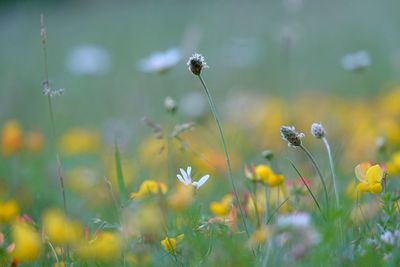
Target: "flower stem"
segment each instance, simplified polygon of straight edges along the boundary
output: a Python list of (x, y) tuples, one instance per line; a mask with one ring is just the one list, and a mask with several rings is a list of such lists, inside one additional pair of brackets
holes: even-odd
[(325, 182), (323, 178), (323, 176), (319, 167), (312, 155), (303, 145), (300, 145), (300, 147), (305, 153), (308, 156), (316, 170), (318, 174), (322, 184), (324, 190), (326, 205), (327, 211), (329, 211), (329, 204), (328, 193), (327, 188)]
[(228, 173), (232, 188), (234, 192), (235, 197), (238, 204), (239, 210), (247, 236), (250, 237), (250, 236), (247, 225), (245, 219), (244, 214), (237, 191), (235, 183), (233, 178), (232, 171), (231, 162), (227, 148), (227, 147), (221, 124), (218, 116), (217, 111), (212, 98), (211, 94), (204, 81), (201, 75), (199, 74), (198, 76), (203, 86), (205, 92), (207, 96), (213, 116), (218, 128), (225, 155), (226, 160), (228, 169)]
[(326, 148), (328, 154), (330, 167), (332, 175), (333, 185), (335, 196), (336, 204), (338, 210), (340, 207), (339, 194), (338, 196), (337, 182), (335, 169), (332, 155), (331, 151), (330, 146), (325, 136), (324, 138), (323, 136), (322, 141), (323, 141)]

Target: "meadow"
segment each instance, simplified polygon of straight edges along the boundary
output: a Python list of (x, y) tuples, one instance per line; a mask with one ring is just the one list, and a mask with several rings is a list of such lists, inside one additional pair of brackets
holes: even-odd
[(399, 1), (332, 1), (298, 0), (241, 2), (240, 1), (122, 1), (118, 3), (103, 1), (3, 1), (0, 5), (0, 152), (0, 267), (25, 266), (386, 266), (400, 266), (400, 193), (400, 66)]

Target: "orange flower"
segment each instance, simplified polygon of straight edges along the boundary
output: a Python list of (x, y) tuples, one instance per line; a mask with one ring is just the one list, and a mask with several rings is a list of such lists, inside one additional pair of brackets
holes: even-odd
[(11, 120), (6, 122), (3, 128), (2, 139), (2, 147), (3, 155), (6, 156), (10, 156), (17, 153), (22, 149), (23, 143), (23, 137), (22, 130), (20, 125), (17, 121), (13, 120)]

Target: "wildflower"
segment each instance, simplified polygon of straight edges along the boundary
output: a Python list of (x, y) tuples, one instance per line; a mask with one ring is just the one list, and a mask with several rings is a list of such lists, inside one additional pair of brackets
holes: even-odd
[(208, 66), (206, 62), (205, 63), (205, 58), (201, 54), (195, 53), (189, 59), (187, 63), (188, 69), (195, 75), (200, 75), (202, 70), (205, 68), (208, 68)]
[(13, 221), (17, 216), (19, 212), (19, 208), (17, 203), (13, 200), (8, 200), (10, 201), (0, 202), (0, 223), (9, 223)]
[(161, 241), (161, 244), (165, 250), (169, 253), (174, 254), (176, 250), (177, 246), (177, 244), (183, 240), (184, 238), (184, 234), (180, 234), (182, 235), (179, 235), (175, 238), (171, 238), (167, 237)]
[(55, 263), (54, 266), (55, 267), (66, 267), (66, 265), (64, 261), (60, 261), (62, 262)]
[(232, 207), (233, 201), (233, 196), (230, 194), (226, 195), (225, 195), (220, 202), (215, 201), (211, 202), (210, 207), (210, 211), (215, 215), (219, 217), (223, 217), (227, 216), (230, 212)]
[(282, 215), (278, 216), (277, 221), (277, 225), (282, 228), (292, 227), (297, 228), (306, 228), (310, 226), (311, 220), (309, 214), (300, 212), (298, 213), (294, 213), (287, 215)]
[(386, 165), (388, 174), (391, 176), (394, 176), (399, 174), (400, 172), (400, 151), (398, 151), (393, 154), (390, 159), (387, 163)]
[(273, 159), (274, 155), (272, 151), (273, 150), (265, 150), (262, 152), (262, 156), (267, 160), (271, 161)]
[(323, 126), (321, 125), (323, 124), (317, 123), (313, 123), (311, 127), (311, 134), (315, 137), (319, 139), (323, 138), (325, 135), (325, 130)]
[(59, 142), (60, 148), (64, 154), (74, 156), (72, 155), (87, 154), (91, 154), (95, 153), (99, 150), (100, 146), (101, 138), (100, 134), (94, 130), (74, 128), (67, 131), (61, 138)]
[(269, 166), (265, 165), (257, 165), (255, 168), (255, 177), (258, 181), (262, 181), (262, 182), (266, 183), (269, 178), (273, 173), (272, 169)]
[(357, 186), (357, 190), (360, 192), (367, 192), (375, 194), (379, 194), (382, 190), (382, 187), (381, 182), (383, 177), (383, 173), (382, 169), (378, 164), (371, 166), (371, 162), (365, 162), (356, 166), (355, 171), (356, 176), (357, 178), (360, 182)]
[(108, 51), (104, 48), (98, 45), (94, 44), (81, 44), (81, 45), (74, 47), (67, 56), (65, 63), (68, 70), (72, 73), (76, 75), (101, 75), (106, 73), (110, 70), (111, 64), (111, 57)]
[(162, 52), (156, 52), (149, 56), (148, 58), (140, 60), (138, 64), (140, 71), (150, 73), (164, 73), (168, 71), (178, 64), (182, 57), (182, 53), (180, 49), (176, 48), (172, 48)]
[(291, 126), (282, 126), (280, 130), (281, 135), (282, 139), (288, 142), (288, 146), (290, 146), (297, 147), (302, 145), (302, 143), (301, 139), (305, 136), (304, 133), (300, 133), (295, 131), (295, 127)]
[(369, 55), (367, 51), (363, 50), (353, 53), (346, 54), (342, 59), (341, 63), (343, 68), (347, 71), (359, 71), (364, 69), (370, 65), (371, 64), (371, 60)]
[(50, 242), (56, 245), (60, 245), (69, 244), (73, 243), (79, 240), (83, 233), (82, 226), (78, 222), (74, 222), (65, 217), (65, 216), (61, 211), (57, 210), (49, 210), (44, 214), (43, 219), (43, 227), (44, 233), (48, 238)]
[(191, 166), (188, 166), (187, 171), (186, 171), (181, 168), (180, 167), (180, 171), (182, 175), (178, 174), (177, 175), (178, 180), (187, 186), (190, 185), (194, 186), (197, 190), (198, 189), (205, 184), (208, 179), (210, 175), (205, 175), (196, 182), (197, 181), (192, 181), (191, 174), (191, 170), (192, 170)]
[(172, 98), (173, 97), (167, 96), (164, 101), (164, 106), (167, 111), (168, 112), (174, 114), (177, 109), (177, 105), (176, 101)]
[(4, 156), (9, 156), (13, 155), (17, 153), (22, 149), (23, 143), (23, 137), (22, 130), (20, 125), (17, 121), (13, 120), (8, 120), (3, 127), (2, 136), (2, 151)]
[(146, 197), (150, 195), (164, 194), (168, 191), (168, 187), (165, 183), (159, 182), (152, 180), (145, 180), (140, 186), (138, 192), (131, 193), (130, 197), (133, 199), (140, 199)]
[(94, 239), (88, 242), (86, 241), (82, 244), (76, 248), (76, 255), (83, 260), (87, 261), (96, 262), (100, 262), (109, 263), (114, 262), (118, 260), (121, 254), (123, 245), (120, 236), (116, 233), (104, 231), (96, 235)]
[(271, 230), (266, 226), (262, 226), (262, 227), (258, 229), (253, 232), (250, 239), (247, 244), (251, 247), (256, 247), (260, 245), (264, 245), (266, 242), (271, 233)]
[(44, 139), (43, 134), (39, 131), (30, 131), (27, 135), (25, 140), (26, 146), (28, 150), (29, 151), (33, 153), (38, 153), (43, 150), (44, 144)]
[(34, 261), (39, 257), (41, 250), (41, 240), (40, 236), (33, 227), (25, 223), (21, 222), (17, 222), (13, 225), (12, 232), (12, 239), (15, 244), (15, 247), (11, 254), (19, 263)]

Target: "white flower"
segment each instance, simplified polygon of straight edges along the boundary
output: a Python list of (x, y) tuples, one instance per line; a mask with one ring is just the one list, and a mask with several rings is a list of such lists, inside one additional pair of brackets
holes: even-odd
[(293, 213), (288, 215), (284, 215), (278, 216), (277, 221), (277, 225), (282, 228), (290, 227), (299, 228), (305, 228), (309, 227), (311, 223), (311, 219), (309, 215), (310, 214), (299, 212), (297, 213)]
[(177, 177), (180, 182), (187, 186), (191, 185), (198, 189), (203, 185), (204, 185), (210, 176), (209, 174), (205, 175), (196, 182), (197, 181), (192, 181), (191, 174), (191, 170), (193, 169), (189, 165), (186, 172), (184, 169), (180, 168), (181, 175), (177, 173)]
[(66, 66), (70, 72), (76, 75), (101, 75), (106, 73), (110, 70), (111, 66), (111, 57), (108, 51), (104, 48), (98, 45), (94, 44), (82, 44), (72, 49), (68, 55), (66, 59)]
[(342, 58), (341, 63), (342, 67), (347, 71), (357, 71), (362, 70), (369, 66), (371, 64), (371, 60), (369, 55), (367, 51), (363, 50), (356, 52), (347, 54)]
[(140, 60), (138, 64), (138, 68), (143, 72), (152, 73), (161, 73), (165, 72), (169, 70), (176, 65), (180, 61), (182, 57), (182, 53), (180, 49), (176, 48), (172, 48), (162, 52), (156, 52), (152, 54), (147, 58)]

